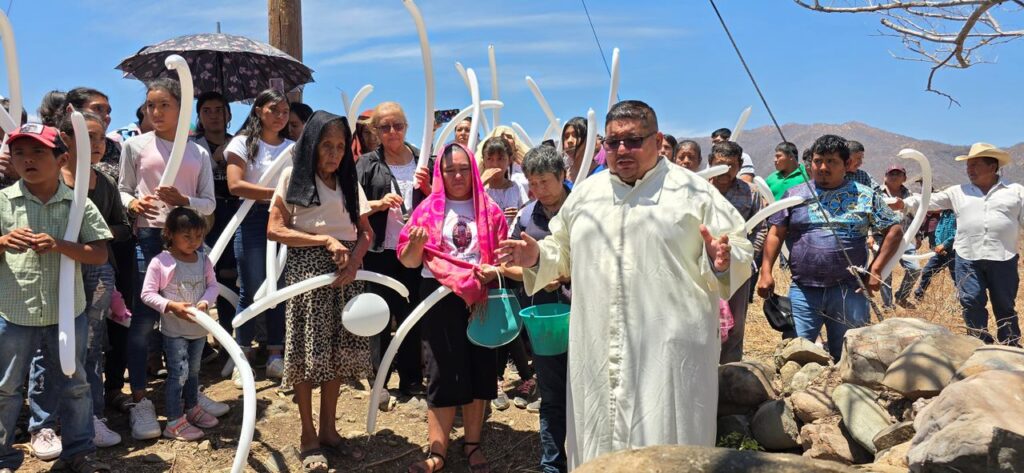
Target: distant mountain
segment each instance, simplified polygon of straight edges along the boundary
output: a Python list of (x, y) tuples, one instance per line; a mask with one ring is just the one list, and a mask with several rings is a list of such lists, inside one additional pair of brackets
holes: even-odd
[[(848, 122), (840, 125), (828, 124), (786, 124), (781, 127), (787, 139), (795, 144), (801, 151), (812, 144), (815, 139), (824, 134), (834, 134), (863, 143), (866, 149), (863, 168), (881, 183), (886, 168), (892, 163), (899, 162), (905, 166), (911, 179), (921, 176), (917, 164), (895, 157), (902, 148), (914, 148), (928, 157), (932, 167), (934, 185), (938, 188), (967, 181), (963, 163), (953, 160), (957, 156), (967, 154), (970, 145), (952, 145), (930, 140), (921, 140), (880, 129), (858, 122)], [(781, 141), (775, 127), (769, 126), (743, 131), (738, 142), (753, 159), (758, 175), (767, 175), (774, 171), (774, 147)], [(1024, 147), (1024, 141), (1008, 149), (1015, 163), (1001, 171), (1003, 177), (1012, 182), (1024, 182)], [(710, 149), (710, 139), (706, 137), (692, 138), (701, 144), (705, 156)]]

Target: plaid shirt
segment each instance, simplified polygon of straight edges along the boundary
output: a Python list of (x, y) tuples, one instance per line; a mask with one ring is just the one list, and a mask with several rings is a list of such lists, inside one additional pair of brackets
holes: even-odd
[[(61, 255), (55, 251), (42, 254), (30, 250), (20, 253), (9, 251), (0, 254), (0, 312), (0, 316), (10, 323), (23, 326), (46, 326), (58, 324), (59, 271)], [(62, 239), (69, 220), (73, 191), (61, 182), (56, 193), (46, 204), (30, 193), (21, 180), (17, 184), (0, 191), (0, 233), (5, 235), (17, 228), (30, 227), (35, 233), (45, 233), (57, 239)], [(86, 243), (111, 239), (112, 235), (99, 212), (92, 202), (87, 200), (78, 242)], [(81, 264), (75, 262), (74, 315), (84, 312), (86, 303), (81, 272)]]
[[(741, 215), (746, 222), (765, 206), (764, 198), (756, 190), (743, 180), (736, 178), (729, 189), (723, 193), (723, 197), (731, 203)], [(755, 253), (760, 251), (766, 238), (767, 230), (767, 225), (762, 221), (748, 236), (748, 238), (754, 246)]]
[(852, 172), (847, 172), (845, 176), (846, 180), (858, 183), (868, 187), (872, 190), (877, 191), (881, 188), (880, 184), (869, 174), (861, 168)]

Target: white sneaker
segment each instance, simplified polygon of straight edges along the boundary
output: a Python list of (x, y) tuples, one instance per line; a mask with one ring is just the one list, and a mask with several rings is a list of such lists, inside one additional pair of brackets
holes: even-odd
[(31, 435), (31, 445), (34, 456), (40, 460), (45, 461), (53, 460), (59, 457), (62, 452), (62, 443), (60, 438), (53, 429), (48, 428), (44, 428)]
[(269, 378), (281, 379), (283, 377), (285, 365), (283, 359), (284, 358), (276, 357), (267, 365), (266, 372), (266, 377)]
[(242, 382), (239, 370), (235, 366), (231, 374), (231, 379), (234, 386), (238, 389), (242, 389)]
[(226, 378), (231, 375), (232, 375), (235, 365), (233, 360), (229, 358), (222, 369), (220, 373), (222, 377)]
[(224, 415), (229, 412), (230, 408), (227, 404), (215, 401), (209, 398), (200, 390), (198, 397), (198, 405), (206, 412), (215, 417), (219, 417)]
[(95, 416), (93, 417), (94, 437), (93, 441), (96, 447), (101, 448), (107, 448), (121, 443), (122, 437), (108, 428), (104, 419), (100, 419)]
[(149, 400), (144, 398), (129, 409), (131, 433), (132, 437), (137, 440), (146, 440), (160, 437), (161, 433), (161, 429), (156, 417), (154, 404)]

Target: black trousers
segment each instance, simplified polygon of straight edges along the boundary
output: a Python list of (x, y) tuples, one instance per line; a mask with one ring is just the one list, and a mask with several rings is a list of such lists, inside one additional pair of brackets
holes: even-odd
[[(422, 278), (419, 268), (410, 269), (405, 267), (399, 262), (395, 250), (385, 250), (380, 253), (369, 252), (364, 256), (363, 266), (365, 270), (379, 273), (396, 279), (408, 288), (410, 294), (408, 302), (392, 289), (373, 283), (366, 283), (367, 291), (381, 296), (387, 303), (396, 326), (401, 324), (420, 301), (419, 291)], [(412, 329), (403, 341), (398, 350), (393, 367), (389, 368), (385, 386), (393, 371), (398, 371), (400, 389), (419, 384), (423, 382), (421, 322)], [(379, 366), (382, 356), (392, 339), (392, 331), (390, 326), (376, 338), (377, 347), (374, 351), (373, 363), (375, 371)]]

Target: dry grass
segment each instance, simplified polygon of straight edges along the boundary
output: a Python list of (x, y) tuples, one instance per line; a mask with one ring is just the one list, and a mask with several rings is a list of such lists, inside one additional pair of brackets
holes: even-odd
[[(912, 309), (896, 308), (896, 310), (883, 312), (884, 318), (901, 317), (915, 317), (944, 326), (958, 334), (967, 334), (967, 328), (962, 318), (960, 305), (957, 299), (957, 291), (947, 269), (934, 276), (924, 298)], [(748, 311), (744, 345), (745, 358), (770, 363), (776, 346), (781, 339), (780, 333), (771, 328), (763, 314), (762, 308), (763, 300), (756, 296)], [(776, 267), (774, 274), (777, 284), (776, 292), (786, 295), (791, 280), (789, 272)], [(898, 266), (893, 272), (893, 285), (897, 287), (904, 274), (903, 268)], [(1024, 305), (1024, 291), (1020, 291), (1016, 299), (1016, 307), (1019, 312)], [(989, 304), (989, 332), (995, 335), (995, 323), (991, 313), (991, 304)], [(1024, 281), (1024, 264), (1018, 262), (1018, 273)], [(872, 298), (881, 309), (881, 296), (876, 294)], [(872, 314), (872, 324), (878, 322), (877, 316)]]

